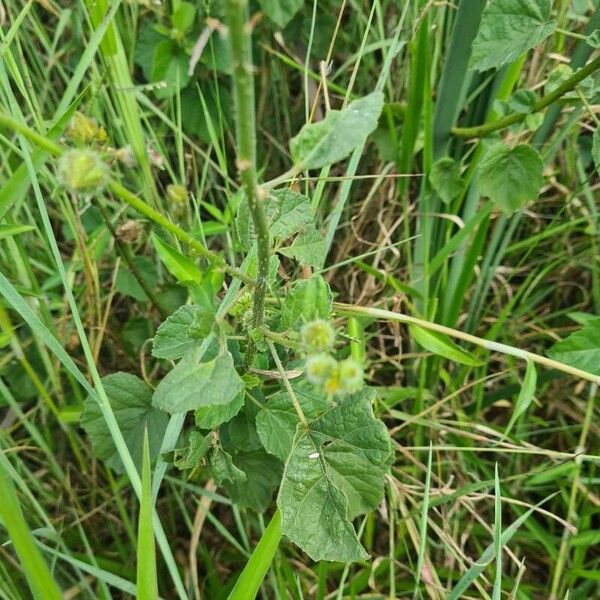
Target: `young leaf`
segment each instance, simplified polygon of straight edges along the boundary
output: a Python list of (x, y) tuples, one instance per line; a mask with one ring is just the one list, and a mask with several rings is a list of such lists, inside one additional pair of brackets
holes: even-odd
[(294, 16), (303, 6), (303, 0), (259, 0), (262, 9), (267, 16), (276, 24), (283, 29)]
[(480, 27), (476, 38), (473, 43), (470, 68), (479, 71), (500, 67), (515, 60), (522, 54), (540, 43), (553, 32), (556, 24), (551, 18), (552, 0), (491, 0), (484, 10), (482, 15)]
[(376, 91), (363, 98), (352, 102), (345, 108), (341, 110), (330, 110), (322, 121), (305, 125), (297, 135), (290, 141), (290, 148), (295, 165), (299, 169), (317, 169), (337, 162), (345, 158), (357, 147), (364, 143), (368, 135), (376, 129), (379, 117), (383, 109), (384, 97), (382, 92)]
[(351, 521), (357, 516), (375, 508), (383, 497), (384, 476), (388, 469), (392, 454), (390, 440), (385, 425), (374, 417), (372, 409), (373, 391), (366, 388), (359, 393), (347, 397), (333, 405), (317, 419), (311, 422), (308, 431), (302, 424), (298, 424), (290, 453), (286, 463), (277, 502), (282, 518), (282, 532), (315, 560), (352, 561), (365, 559), (368, 555), (360, 543)]
[(522, 144), (513, 148), (501, 143), (496, 143), (489, 147), (482, 159), (479, 168), (479, 186), (482, 195), (490, 198), (504, 213), (510, 213), (519, 209), (528, 201), (536, 198), (543, 183), (543, 163), (539, 154), (534, 148), (526, 144)]
[(318, 231), (311, 225), (302, 231), (296, 238), (291, 245), (278, 250), (278, 252), (290, 258), (297, 260), (301, 265), (317, 267), (321, 267), (325, 259), (325, 255), (327, 247), (325, 240), (319, 231)]
[(553, 345), (548, 352), (548, 356), (553, 359), (596, 375), (600, 376), (600, 316), (587, 321), (585, 325), (579, 330)]
[(241, 391), (229, 404), (222, 405), (202, 406), (195, 411), (195, 423), (198, 428), (207, 430), (215, 428), (229, 421), (236, 416), (244, 405), (244, 400), (245, 394)]
[(156, 251), (161, 261), (173, 276), (181, 283), (199, 283), (202, 279), (202, 273), (196, 264), (191, 260), (183, 255), (174, 248), (167, 244), (154, 233), (151, 234), (152, 241)]
[(527, 410), (533, 400), (536, 389), (537, 381), (537, 373), (534, 362), (528, 361), (525, 374), (521, 388), (515, 404), (511, 418), (503, 435), (507, 436), (520, 416)]
[(471, 366), (477, 366), (483, 363), (477, 359), (470, 353), (462, 349), (449, 338), (440, 334), (420, 328), (412, 325), (409, 329), (414, 339), (424, 348), (429, 351), (452, 361)]
[(169, 372), (156, 388), (152, 401), (154, 406), (171, 414), (176, 414), (198, 409), (203, 406), (214, 405), (226, 405), (233, 401), (244, 388), (244, 384), (237, 372), (230, 352), (225, 351), (214, 359), (207, 362), (199, 362), (196, 351), (191, 351), (183, 357), (173, 370)]
[(464, 183), (461, 177), (460, 168), (460, 164), (451, 157), (442, 157), (432, 167), (429, 177), (430, 182), (434, 190), (440, 197), (444, 203), (448, 204), (462, 192), (464, 188)]
[(210, 434), (204, 436), (201, 432), (192, 429), (185, 437), (182, 445), (174, 450), (173, 461), (174, 465), (179, 469), (183, 470), (196, 468), (209, 449), (213, 438)]
[(189, 332), (190, 328), (194, 323), (197, 315), (200, 309), (195, 305), (186, 305), (180, 307), (159, 326), (153, 341), (152, 355), (157, 358), (173, 360), (179, 359), (189, 350), (198, 345), (198, 340), (190, 336)]
[[(141, 380), (132, 374), (117, 372), (101, 379), (119, 426), (138, 470), (141, 469), (144, 434), (148, 431), (149, 445), (151, 461), (155, 459), (159, 452), (168, 421), (168, 415), (152, 407), (152, 390)], [(97, 401), (88, 395), (84, 403), (81, 424), (90, 438), (94, 454), (117, 472), (123, 472), (123, 466)]]
[(193, 27), (196, 14), (196, 7), (188, 2), (182, 1), (178, 3), (176, 10), (171, 14), (171, 22), (173, 27), (182, 32), (186, 32)]
[(305, 322), (321, 319), (327, 319), (331, 313), (333, 298), (329, 285), (321, 275), (315, 274), (309, 279), (301, 280), (294, 283), (284, 298), (281, 307), (280, 325), (282, 330), (296, 329)]

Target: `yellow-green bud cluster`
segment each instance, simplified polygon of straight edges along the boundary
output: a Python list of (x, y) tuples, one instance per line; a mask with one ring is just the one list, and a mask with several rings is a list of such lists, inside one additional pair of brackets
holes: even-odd
[(106, 130), (97, 124), (95, 120), (81, 112), (77, 111), (70, 120), (65, 133), (66, 137), (71, 141), (77, 145), (85, 145), (93, 143), (99, 143), (104, 144), (107, 140)]
[(309, 382), (322, 388), (329, 395), (337, 395), (353, 393), (359, 390), (363, 383), (363, 370), (359, 362), (352, 357), (339, 361), (328, 353), (333, 348), (335, 341), (335, 332), (330, 323), (324, 320), (315, 320), (304, 325), (301, 330), (301, 341), (303, 348), (308, 355), (305, 366), (305, 374)]
[(332, 349), (335, 342), (335, 331), (329, 322), (320, 319), (306, 323), (301, 330), (301, 342), (306, 352), (310, 354), (324, 352)]
[(108, 183), (109, 171), (107, 164), (103, 161), (99, 153), (90, 149), (78, 148), (69, 150), (63, 154), (59, 160), (58, 167), (58, 177), (62, 184), (74, 193), (94, 193), (99, 191)]

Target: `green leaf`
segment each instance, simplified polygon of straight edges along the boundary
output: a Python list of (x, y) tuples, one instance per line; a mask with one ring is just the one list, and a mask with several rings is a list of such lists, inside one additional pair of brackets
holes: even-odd
[[(261, 442), (267, 451), (283, 461), (288, 457), (292, 448), (298, 422), (298, 417), (290, 397), (287, 391), (281, 391), (272, 396), (263, 406), (256, 416), (256, 429)], [(326, 411), (330, 406), (327, 398), (314, 387), (303, 380), (291, 382), (293, 390), (307, 419), (313, 420)]]
[[(118, 372), (102, 378), (102, 383), (105, 389), (117, 422), (138, 470), (141, 470), (144, 433), (148, 431), (150, 455), (152, 461), (158, 456), (168, 421), (168, 416), (152, 406), (152, 392), (148, 385), (133, 374)], [(81, 423), (91, 441), (94, 455), (105, 462), (109, 466), (119, 473), (123, 472), (123, 466), (97, 401), (89, 395), (85, 400)]]
[(563, 340), (556, 343), (548, 352), (549, 357), (573, 367), (586, 371), (595, 375), (600, 376), (600, 316), (587, 321), (583, 327)]
[(174, 28), (185, 33), (193, 27), (196, 15), (196, 7), (188, 2), (182, 1), (178, 3), (176, 10), (171, 14), (171, 22)]
[(592, 151), (592, 158), (596, 169), (600, 174), (600, 126), (594, 132), (593, 136)]
[(286, 238), (300, 231), (306, 226), (313, 223), (313, 217), (311, 211), (309, 198), (290, 189), (288, 188), (273, 192), (272, 196), (277, 200), (269, 220), (269, 230), (272, 236), (278, 238)]
[(195, 423), (198, 428), (208, 430), (213, 429), (230, 420), (239, 413), (244, 404), (245, 393), (241, 391), (232, 401), (225, 405), (203, 406), (197, 409), (195, 413)]
[(543, 162), (537, 150), (524, 143), (513, 148), (501, 143), (496, 143), (489, 147), (482, 158), (479, 168), (479, 186), (482, 195), (490, 198), (504, 213), (511, 213), (521, 208), (527, 201), (536, 199), (543, 184)]
[(319, 319), (327, 319), (331, 313), (333, 297), (329, 284), (318, 274), (314, 274), (311, 278), (295, 282), (283, 299), (280, 316), (280, 326), (282, 330), (296, 329), (306, 322)]
[(0, 240), (3, 239), (31, 231), (35, 229), (35, 227), (28, 225), (6, 224), (0, 224)]
[(384, 97), (382, 92), (376, 91), (361, 99), (353, 101), (345, 108), (341, 110), (330, 110), (322, 121), (305, 125), (297, 135), (290, 141), (290, 148), (295, 165), (299, 169), (317, 169), (337, 162), (345, 158), (356, 148), (365, 142), (367, 136), (377, 128), (378, 120), (383, 108)]
[(383, 498), (384, 478), (392, 458), (390, 440), (385, 425), (374, 417), (372, 407), (374, 391), (366, 388), (359, 393), (348, 396), (331, 405), (327, 411), (309, 424), (308, 431), (302, 424), (298, 424), (290, 453), (286, 463), (277, 502), (282, 518), (282, 532), (314, 560), (347, 561), (363, 560), (368, 557), (358, 538), (351, 521), (357, 516), (375, 508)]
[(142, 471), (141, 483), (142, 485), (138, 523), (137, 558), (137, 591), (136, 596), (137, 600), (156, 600), (158, 596), (158, 588), (156, 566), (155, 540), (152, 517), (153, 511), (152, 478), (148, 437), (148, 432), (144, 431)]
[(424, 348), (430, 352), (443, 357), (452, 361), (471, 366), (478, 366), (484, 364), (477, 359), (470, 353), (462, 349), (449, 338), (436, 332), (434, 332), (414, 326), (409, 326), (410, 332), (414, 339)]
[(179, 283), (200, 283), (202, 279), (202, 273), (197, 265), (191, 260), (163, 241), (153, 232), (151, 238), (155, 249), (161, 261), (173, 276), (177, 279)]
[(183, 357), (173, 370), (169, 372), (156, 388), (152, 401), (154, 406), (171, 414), (176, 414), (198, 409), (203, 406), (229, 404), (244, 388), (244, 384), (234, 366), (232, 355), (227, 350), (214, 359), (207, 362), (199, 362), (196, 351), (191, 351)]
[(283, 28), (289, 23), (294, 16), (303, 6), (303, 0), (259, 0), (260, 6), (267, 16), (276, 24), (280, 27)]
[(461, 177), (460, 168), (460, 163), (449, 157), (442, 157), (432, 167), (429, 177), (430, 182), (434, 190), (440, 197), (444, 203), (448, 204), (463, 192), (464, 188), (464, 183)]
[(247, 481), (246, 474), (234, 464), (231, 455), (220, 447), (216, 447), (209, 456), (209, 463), (213, 477), (218, 486), (223, 486), (226, 482), (242, 484)]
[(483, 11), (479, 31), (473, 43), (470, 68), (479, 71), (500, 67), (515, 60), (522, 54), (540, 43), (553, 32), (556, 24), (551, 18), (552, 0), (491, 0)]
[(201, 309), (196, 305), (186, 305), (179, 308), (171, 315), (158, 327), (153, 342), (152, 355), (157, 358), (173, 360), (181, 358), (187, 351), (198, 345), (198, 340), (190, 336), (189, 331)]
[(504, 436), (507, 436), (520, 416), (527, 410), (533, 400), (535, 394), (537, 382), (537, 373), (535, 365), (532, 361), (527, 361), (527, 365), (525, 374), (521, 388), (515, 404), (511, 418), (504, 432)]
[(182, 445), (174, 450), (173, 462), (176, 467), (181, 470), (192, 469), (198, 466), (201, 460), (209, 449), (212, 442), (212, 435), (204, 435), (198, 431), (192, 429), (185, 437)]
[(176, 43), (169, 39), (165, 39), (157, 44), (154, 51), (151, 76), (151, 82), (164, 82), (165, 87), (157, 89), (155, 92), (158, 97), (163, 98), (170, 97), (178, 90), (185, 87), (189, 83), (190, 77), (188, 73), (189, 57)]
[(258, 513), (264, 512), (271, 502), (274, 491), (281, 481), (282, 465), (278, 460), (259, 449), (251, 452), (244, 452), (233, 455), (233, 462), (236, 468), (240, 470), (247, 478), (243, 481), (238, 478), (231, 482), (225, 482), (223, 486), (227, 490), (232, 501), (240, 506), (252, 509)]
[(327, 249), (326, 241), (321, 234), (311, 225), (302, 231), (295, 239), (290, 246), (278, 249), (278, 252), (288, 257), (296, 260), (302, 265), (320, 268), (324, 262)]

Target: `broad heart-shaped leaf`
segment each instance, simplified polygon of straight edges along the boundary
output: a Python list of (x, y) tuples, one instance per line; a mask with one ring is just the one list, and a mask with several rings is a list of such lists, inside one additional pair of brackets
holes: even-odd
[(244, 384), (234, 366), (232, 355), (227, 350), (208, 362), (200, 362), (196, 350), (190, 350), (181, 360), (165, 377), (159, 384), (154, 393), (152, 401), (154, 406), (171, 414), (176, 414), (198, 409), (203, 406), (214, 405), (228, 405), (243, 390)]
[[(290, 189), (286, 188), (272, 192), (265, 200), (263, 204), (271, 237), (284, 239), (300, 231), (305, 227), (313, 222), (309, 198)], [(236, 218), (236, 225), (240, 240), (246, 250), (250, 249), (255, 240), (254, 226), (245, 197), (244, 196), (238, 206)]]
[(188, 334), (190, 327), (195, 322), (196, 316), (200, 309), (197, 305), (186, 305), (179, 308), (171, 315), (158, 327), (153, 342), (152, 355), (157, 358), (173, 360), (181, 358), (187, 351), (197, 346), (199, 342)]
[(319, 231), (318, 232), (311, 224), (301, 232), (295, 239), (290, 246), (278, 249), (278, 252), (288, 257), (296, 260), (302, 265), (320, 268), (323, 264), (327, 247), (325, 240)]
[[(132, 374), (117, 372), (101, 379), (120, 429), (137, 468), (141, 470), (144, 433), (147, 427), (151, 460), (158, 455), (168, 421), (168, 415), (152, 406), (152, 390), (140, 379)], [(123, 466), (97, 401), (89, 396), (84, 403), (81, 424), (90, 438), (94, 454), (117, 472), (123, 472)]]
[(345, 108), (341, 110), (330, 110), (322, 121), (305, 125), (297, 135), (290, 141), (290, 148), (295, 165), (299, 169), (317, 169), (337, 162), (345, 158), (356, 148), (365, 142), (367, 136), (375, 130), (384, 105), (384, 96), (382, 92), (376, 91), (363, 98), (353, 101)]
[(365, 559), (368, 555), (360, 543), (351, 521), (357, 516), (375, 508), (383, 497), (385, 476), (392, 458), (390, 440), (385, 425), (374, 417), (372, 407), (374, 392), (365, 387), (361, 392), (344, 398), (331, 405), (324, 413), (309, 423), (309, 429), (298, 423), (290, 454), (286, 462), (277, 502), (282, 518), (282, 532), (313, 559), (345, 562)]
[(320, 274), (315, 274), (311, 278), (295, 282), (283, 299), (280, 316), (280, 328), (284, 330), (295, 329), (306, 322), (318, 319), (327, 319), (331, 313), (333, 298), (329, 285)]
[[(290, 397), (287, 391), (282, 391), (273, 395), (263, 406), (256, 416), (256, 429), (261, 442), (266, 450), (284, 462), (289, 456), (292, 446), (298, 422), (298, 417)], [(305, 380), (301, 379), (291, 382), (293, 390), (302, 408), (303, 412), (308, 420), (314, 420), (331, 406), (323, 394)]]
[(479, 31), (473, 43), (470, 67), (475, 70), (481, 71), (502, 66), (515, 60), (522, 54), (540, 43), (553, 32), (556, 23), (550, 20), (552, 5), (552, 0), (491, 0), (483, 11)]
[(446, 336), (415, 326), (409, 328), (412, 336), (423, 348), (435, 354), (456, 362), (472, 366), (478, 366), (483, 363), (477, 359), (470, 353), (461, 348)]
[(592, 158), (597, 171), (600, 173), (600, 127), (597, 127), (593, 134), (592, 153)]
[(259, 0), (260, 5), (265, 14), (277, 25), (282, 28), (288, 24), (294, 16), (303, 6), (303, 0)]
[(566, 338), (553, 345), (547, 353), (549, 357), (553, 359), (596, 375), (600, 377), (600, 316), (587, 321), (583, 327)]
[(460, 170), (460, 164), (450, 157), (441, 157), (433, 166), (430, 173), (429, 178), (431, 184), (436, 193), (437, 193), (444, 203), (448, 204), (462, 192), (464, 188), (464, 183), (461, 177)]
[(478, 183), (482, 195), (488, 197), (505, 213), (511, 213), (519, 209), (528, 201), (536, 198), (543, 183), (543, 163), (539, 154), (534, 148), (526, 144), (522, 144), (512, 148), (502, 143), (495, 143), (488, 148), (480, 162)]

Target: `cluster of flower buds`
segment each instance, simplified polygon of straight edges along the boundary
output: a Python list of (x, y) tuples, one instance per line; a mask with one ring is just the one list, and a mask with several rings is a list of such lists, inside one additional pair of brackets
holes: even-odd
[(316, 320), (303, 325), (301, 332), (301, 339), (303, 347), (308, 355), (306, 360), (305, 373), (308, 381), (315, 385), (322, 387), (328, 395), (339, 395), (353, 393), (359, 390), (363, 383), (363, 370), (361, 366), (355, 359), (350, 357), (339, 362), (329, 353), (333, 348), (335, 341), (335, 331), (329, 322), (324, 320)]

